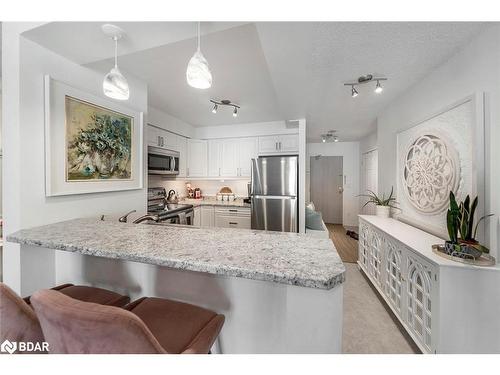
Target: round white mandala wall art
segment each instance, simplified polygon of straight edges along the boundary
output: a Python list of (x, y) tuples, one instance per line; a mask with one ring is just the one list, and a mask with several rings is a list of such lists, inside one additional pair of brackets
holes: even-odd
[(433, 214), (444, 210), (448, 206), (449, 191), (457, 191), (459, 181), (460, 167), (457, 153), (451, 145), (441, 138), (435, 135), (427, 134), (418, 137), (410, 146), (405, 155), (404, 163), (403, 182), (404, 190), (409, 201), (418, 211), (427, 214)]

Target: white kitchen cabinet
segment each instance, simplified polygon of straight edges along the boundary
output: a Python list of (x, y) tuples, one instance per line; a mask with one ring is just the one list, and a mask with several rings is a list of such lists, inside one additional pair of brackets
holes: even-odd
[(251, 172), (251, 159), (256, 157), (256, 138), (247, 138), (241, 139), (232, 138), (228, 139), (216, 139), (208, 141), (208, 177), (249, 177)]
[(150, 124), (148, 124), (147, 129), (147, 133), (148, 145), (151, 146), (177, 151), (178, 151), (178, 138), (182, 138), (182, 137), (163, 129)]
[(207, 149), (207, 141), (205, 140), (188, 139), (187, 144), (187, 177), (206, 177), (208, 174)]
[(251, 217), (250, 208), (246, 207), (215, 207), (215, 226), (218, 227), (228, 228), (251, 229)]
[(256, 158), (257, 156), (257, 138), (244, 138), (239, 140), (238, 147), (238, 164), (239, 168), (238, 172), (238, 176), (245, 177), (251, 177), (251, 159)]
[(199, 206), (197, 206), (193, 208), (193, 225), (199, 227), (201, 227), (201, 207)]
[(298, 134), (290, 134), (288, 135), (278, 135), (259, 137), (258, 143), (259, 141), (258, 150), (259, 154), (263, 155), (270, 154), (276, 154), (297, 153), (299, 146)]
[(202, 227), (213, 227), (215, 222), (214, 213), (214, 207), (212, 206), (201, 206), (200, 225)]
[(186, 177), (187, 175), (187, 158), (188, 160), (187, 153), (187, 138), (180, 136), (178, 136), (178, 147), (177, 151), (179, 152), (179, 172), (178, 177)]

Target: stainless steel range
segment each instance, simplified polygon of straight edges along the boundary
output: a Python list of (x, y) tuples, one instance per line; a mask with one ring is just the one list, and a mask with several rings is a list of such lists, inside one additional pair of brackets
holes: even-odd
[(165, 188), (148, 188), (148, 215), (157, 216), (159, 222), (175, 224), (193, 225), (194, 214), (193, 205), (185, 204), (171, 203), (167, 202), (167, 194)]

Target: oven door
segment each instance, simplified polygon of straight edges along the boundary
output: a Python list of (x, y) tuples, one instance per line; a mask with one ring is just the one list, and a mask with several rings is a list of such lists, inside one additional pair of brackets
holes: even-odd
[(148, 174), (171, 175), (175, 175), (179, 173), (178, 167), (179, 161), (179, 153), (150, 146), (148, 148)]

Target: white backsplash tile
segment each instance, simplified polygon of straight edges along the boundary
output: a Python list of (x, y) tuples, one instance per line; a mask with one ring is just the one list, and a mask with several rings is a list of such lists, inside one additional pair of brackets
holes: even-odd
[(223, 186), (227, 186), (239, 197), (247, 197), (247, 184), (250, 180), (249, 179), (233, 180), (184, 180), (168, 179), (157, 176), (149, 176), (148, 181), (149, 182), (148, 187), (163, 187), (167, 190), (174, 189), (181, 198), (187, 195), (186, 186), (187, 181), (191, 183), (192, 188), (200, 188), (203, 196), (215, 196)]

